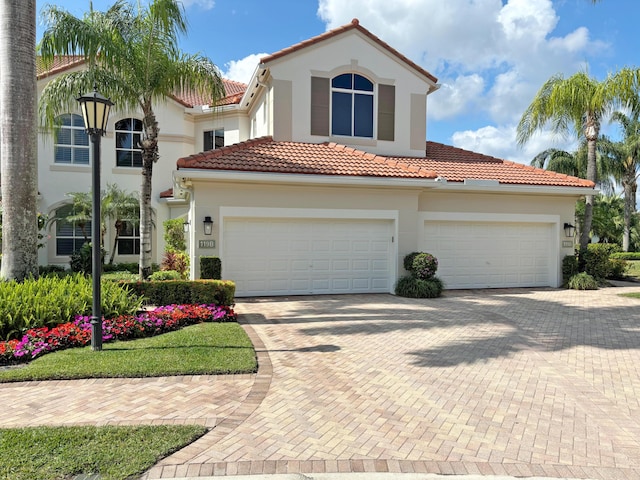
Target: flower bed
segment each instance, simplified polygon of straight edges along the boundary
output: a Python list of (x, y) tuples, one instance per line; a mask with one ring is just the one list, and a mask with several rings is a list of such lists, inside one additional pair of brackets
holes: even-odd
[[(103, 342), (107, 342), (152, 336), (179, 329), (185, 326), (202, 322), (214, 322), (235, 321), (237, 317), (232, 307), (211, 305), (168, 305), (135, 315), (126, 315), (102, 320)], [(20, 340), (15, 339), (0, 342), (0, 366), (30, 361), (40, 355), (57, 350), (88, 345), (91, 340), (91, 330), (90, 317), (78, 315), (73, 322), (61, 324), (53, 328), (43, 327), (28, 330)]]

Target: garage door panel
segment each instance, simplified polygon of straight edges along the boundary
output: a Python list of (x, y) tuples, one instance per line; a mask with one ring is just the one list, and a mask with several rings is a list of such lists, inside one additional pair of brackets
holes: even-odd
[(424, 225), (422, 250), (434, 254), (439, 260), (438, 276), (444, 281), (447, 288), (482, 288), (520, 286), (551, 286), (550, 258), (551, 224), (535, 223), (440, 221), (426, 221)]
[(223, 233), (224, 256), (223, 261), (224, 276), (235, 281), (237, 296), (258, 295), (381, 292), (390, 292), (392, 273), (392, 251), (391, 240), (393, 221), (387, 220), (287, 219), (229, 218), (224, 220)]

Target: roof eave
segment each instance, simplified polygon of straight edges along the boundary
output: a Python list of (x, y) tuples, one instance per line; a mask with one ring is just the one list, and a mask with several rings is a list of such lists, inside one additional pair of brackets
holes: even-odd
[(532, 195), (549, 195), (574, 196), (578, 197), (586, 195), (595, 195), (599, 190), (590, 187), (578, 186), (566, 186), (519, 184), (510, 184), (502, 183), (493, 186), (485, 185), (471, 185), (460, 182), (450, 182), (442, 183), (436, 181), (428, 187), (438, 189), (438, 190), (464, 192), (485, 193), (519, 193)]

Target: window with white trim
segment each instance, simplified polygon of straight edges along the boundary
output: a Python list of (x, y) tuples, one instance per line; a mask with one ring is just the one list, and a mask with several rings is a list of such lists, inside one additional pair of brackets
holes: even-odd
[(351, 73), (347, 73), (334, 77), (331, 81), (331, 134), (334, 135), (373, 138), (374, 134), (373, 126), (374, 110), (374, 84), (362, 75)]
[(142, 167), (142, 152), (140, 145), (142, 135), (143, 127), (142, 121), (134, 118), (127, 118), (116, 122), (115, 127), (116, 149), (116, 166), (121, 167)]
[(89, 165), (90, 161), (90, 157), (89, 138), (85, 130), (84, 121), (81, 115), (75, 114), (64, 114), (57, 118), (60, 127), (56, 130), (54, 149), (54, 162), (57, 164), (80, 165)]
[(84, 243), (89, 242), (89, 235), (91, 231), (91, 221), (89, 220), (83, 222), (77, 221), (68, 221), (63, 218), (72, 216), (74, 212), (73, 205), (64, 205), (56, 210), (55, 215), (58, 219), (55, 226), (55, 234), (56, 256), (69, 256), (81, 248)]
[(139, 222), (127, 221), (123, 221), (119, 234), (117, 250), (118, 255), (132, 255), (140, 253), (140, 233)]
[(224, 146), (224, 129), (215, 129), (217, 130), (204, 131), (203, 146), (203, 151), (213, 150)]

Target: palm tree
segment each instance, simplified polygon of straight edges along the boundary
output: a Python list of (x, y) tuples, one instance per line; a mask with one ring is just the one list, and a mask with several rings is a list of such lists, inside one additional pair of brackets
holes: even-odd
[[(623, 69), (599, 82), (584, 72), (579, 72), (566, 79), (560, 74), (551, 77), (541, 88), (524, 113), (517, 128), (517, 140), (520, 145), (525, 143), (538, 131), (550, 124), (552, 131), (565, 135), (571, 132), (578, 138), (586, 140), (587, 146), (587, 158), (586, 179), (597, 184), (597, 170), (596, 151), (602, 120), (621, 106), (628, 107), (633, 111), (640, 109), (635, 92), (640, 84), (640, 70)], [(586, 200), (583, 229), (580, 236), (580, 253), (586, 252), (593, 216), (593, 195), (587, 195)]]
[(615, 177), (623, 188), (624, 196), (624, 226), (622, 247), (624, 251), (629, 251), (632, 216), (636, 209), (636, 200), (637, 182), (640, 171), (640, 121), (638, 113), (630, 116), (620, 112), (614, 112), (611, 120), (619, 123), (622, 128), (623, 140), (619, 142), (604, 142), (603, 146), (611, 160)]
[(159, 127), (154, 110), (155, 103), (165, 101), (176, 92), (190, 90), (209, 97), (213, 106), (223, 95), (223, 83), (216, 66), (208, 59), (198, 54), (188, 56), (178, 49), (178, 35), (186, 32), (186, 22), (181, 4), (178, 0), (154, 0), (136, 9), (125, 0), (117, 0), (115, 4), (105, 12), (90, 11), (81, 19), (56, 6), (48, 6), (44, 12), (47, 25), (39, 49), (45, 65), (49, 65), (57, 55), (81, 55), (87, 60), (87, 70), (65, 74), (56, 78), (45, 87), (40, 100), (40, 114), (45, 124), (52, 126), (58, 115), (77, 108), (75, 97), (78, 93), (91, 90), (95, 82), (99, 85), (102, 93), (118, 101), (118, 108), (133, 110), (138, 109), (143, 112), (143, 136), (140, 147), (142, 151), (142, 180), (140, 206), (140, 275), (143, 280), (151, 274), (152, 222), (151, 196), (153, 164), (159, 159), (158, 142)]
[(37, 218), (37, 127), (35, 103), (37, 98), (35, 53), (36, 19), (36, 0), (2, 0), (0, 4), (0, 128), (2, 132), (0, 143), (1, 196), (3, 205), (3, 230), (1, 279), (21, 281), (30, 275), (38, 277), (37, 249), (38, 235)]

